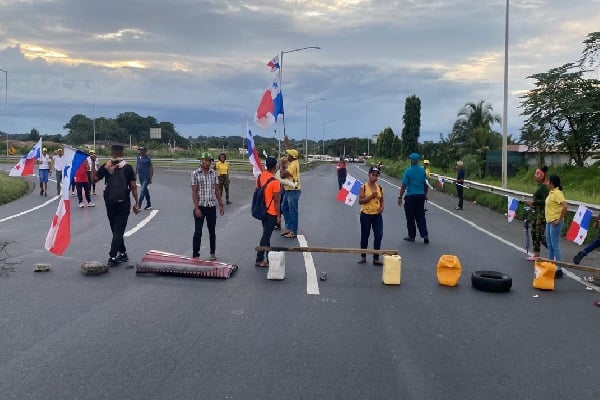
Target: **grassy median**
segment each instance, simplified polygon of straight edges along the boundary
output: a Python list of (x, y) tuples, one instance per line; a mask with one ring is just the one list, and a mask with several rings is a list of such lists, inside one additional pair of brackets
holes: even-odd
[(20, 197), (29, 192), (30, 188), (29, 183), (25, 179), (17, 177), (10, 177), (4, 172), (0, 172), (0, 205), (2, 205), (12, 201)]

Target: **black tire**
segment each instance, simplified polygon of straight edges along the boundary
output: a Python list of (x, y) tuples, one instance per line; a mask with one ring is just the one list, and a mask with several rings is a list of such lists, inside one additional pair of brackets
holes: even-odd
[(489, 292), (505, 292), (510, 291), (512, 284), (512, 278), (502, 272), (492, 271), (476, 271), (472, 273), (471, 280), (472, 286), (476, 289)]

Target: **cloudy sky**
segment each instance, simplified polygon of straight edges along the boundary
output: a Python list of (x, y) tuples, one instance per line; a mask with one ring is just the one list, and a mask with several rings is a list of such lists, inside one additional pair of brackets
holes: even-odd
[[(181, 135), (244, 135), (244, 117), (251, 121), (262, 93), (269, 83), (270, 71), (265, 64), (279, 52), (315, 45), (322, 49), (284, 54), (282, 87), (286, 114), (286, 131), (292, 138), (304, 138), (306, 111), (308, 107), (308, 137), (314, 139), (350, 136), (368, 137), (390, 126), (400, 135), (405, 98), (415, 93), (422, 101), (421, 140), (438, 140), (440, 133), (448, 134), (459, 110), (467, 103), (482, 100), (492, 104), (495, 111), (502, 115), (505, 12), (505, 0), (276, 0), (100, 0), (0, 0), (0, 68), (8, 71), (8, 115), (0, 108), (0, 130), (24, 134), (35, 127), (43, 134), (68, 133), (62, 129), (73, 114), (113, 118), (120, 112), (130, 111), (173, 123)], [(533, 85), (528, 76), (578, 59), (587, 33), (600, 30), (600, 0), (510, 0), (509, 94), (508, 131), (517, 138), (522, 121), (519, 108), (519, 96)], [(4, 74), (0, 73), (0, 98), (4, 107)], [(254, 127), (255, 135), (272, 136), (273, 132)], [(308, 104), (319, 97), (327, 100)]]

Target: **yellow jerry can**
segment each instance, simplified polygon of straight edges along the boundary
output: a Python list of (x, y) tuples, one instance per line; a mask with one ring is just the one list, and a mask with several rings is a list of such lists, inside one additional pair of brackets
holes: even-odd
[(401, 257), (398, 255), (384, 255), (383, 257), (384, 263), (382, 271), (382, 280), (384, 284), (389, 285), (399, 285), (401, 281)]
[(548, 290), (554, 290), (555, 284), (555, 272), (557, 268), (555, 264), (551, 262), (547, 261), (536, 260), (534, 264), (534, 272), (533, 287), (537, 289)]
[(462, 269), (461, 264), (458, 257), (454, 255), (442, 255), (439, 260), (437, 266), (437, 278), (440, 285), (451, 286), (457, 286), (458, 282), (460, 278)]

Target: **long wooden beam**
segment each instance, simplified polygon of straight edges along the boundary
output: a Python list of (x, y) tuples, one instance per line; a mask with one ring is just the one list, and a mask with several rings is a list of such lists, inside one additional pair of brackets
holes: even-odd
[(258, 246), (254, 249), (257, 251), (271, 251), (294, 252), (312, 252), (335, 253), (365, 254), (377, 254), (398, 255), (398, 250), (375, 250), (371, 249), (349, 248), (337, 248), (315, 247), (296, 247), (266, 246)]
[(548, 262), (550, 262), (562, 267), (583, 271), (600, 273), (600, 268), (596, 267), (584, 266), (578, 265), (571, 263), (560, 261), (555, 261), (539, 257), (538, 260)]

